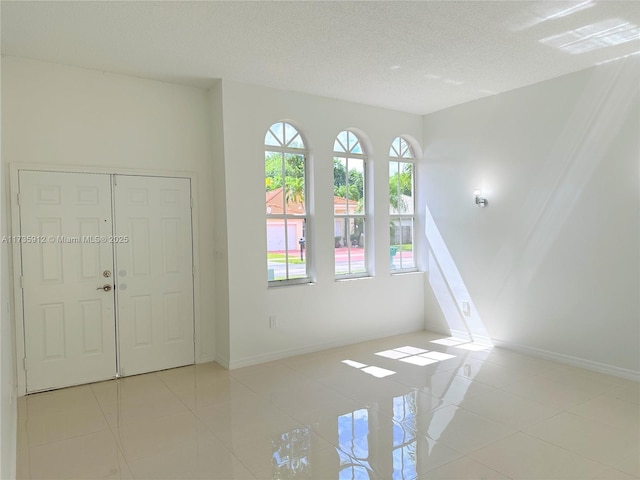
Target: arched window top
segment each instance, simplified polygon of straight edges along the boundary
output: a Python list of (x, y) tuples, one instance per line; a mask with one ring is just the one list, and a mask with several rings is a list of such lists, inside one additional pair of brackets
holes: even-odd
[(353, 132), (348, 130), (344, 130), (338, 134), (334, 143), (334, 152), (336, 153), (357, 154), (361, 155), (365, 153), (363, 150), (359, 137)]
[(297, 129), (290, 124), (285, 122), (277, 122), (272, 125), (269, 128), (265, 136), (265, 146), (294, 149), (305, 149), (305, 143)]
[(396, 137), (393, 141), (389, 152), (389, 156), (395, 158), (415, 159), (412, 147), (404, 138), (400, 137)]

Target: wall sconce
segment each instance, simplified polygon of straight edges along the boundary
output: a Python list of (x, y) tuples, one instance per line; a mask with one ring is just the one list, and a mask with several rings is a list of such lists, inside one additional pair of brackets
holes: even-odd
[(474, 190), (475, 202), (476, 205), (485, 208), (488, 204), (488, 202), (486, 198), (479, 189)]

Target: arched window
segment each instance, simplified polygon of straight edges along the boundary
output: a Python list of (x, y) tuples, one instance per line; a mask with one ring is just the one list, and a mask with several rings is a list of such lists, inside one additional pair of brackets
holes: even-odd
[(265, 179), (267, 246), (267, 277), (270, 284), (285, 283), (303, 283), (309, 281), (308, 233), (307, 184), (306, 180), (307, 168), (307, 152), (304, 140), (296, 128), (285, 122), (277, 122), (270, 126), (265, 135)]
[(363, 276), (367, 275), (366, 234), (367, 223), (366, 186), (366, 167), (367, 157), (359, 137), (352, 131), (346, 130), (339, 133), (334, 143), (334, 230), (335, 252), (335, 273), (337, 277), (352, 276)]
[(390, 267), (393, 272), (412, 270), (416, 268), (414, 256), (414, 217), (415, 213), (414, 200), (414, 162), (415, 156), (411, 146), (403, 137), (397, 137), (393, 140), (389, 153), (389, 202), (390, 224)]

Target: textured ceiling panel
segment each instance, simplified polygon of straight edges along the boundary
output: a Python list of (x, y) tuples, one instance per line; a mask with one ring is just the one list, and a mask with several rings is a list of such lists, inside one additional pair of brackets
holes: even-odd
[(525, 2), (444, 1), (440, 2), (241, 2), (23, 2), (2, 1), (2, 54), (30, 58), (200, 86), (210, 85), (214, 79), (221, 78), (319, 95), (422, 114), (576, 71), (610, 60), (640, 52), (640, 2), (547, 1)]

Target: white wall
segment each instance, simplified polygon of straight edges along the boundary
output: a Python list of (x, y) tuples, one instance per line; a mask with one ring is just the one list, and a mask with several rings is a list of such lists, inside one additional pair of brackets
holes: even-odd
[[(219, 254), (228, 259), (229, 289), (230, 364), (232, 368), (297, 353), (398, 332), (421, 330), (424, 326), (423, 273), (391, 277), (389, 268), (388, 171), (388, 151), (394, 136), (405, 134), (420, 138), (422, 117), (325, 98), (246, 85), (222, 80), (227, 230), (227, 251)], [(314, 228), (312, 252), (316, 261), (316, 284), (268, 288), (266, 272), (266, 237), (264, 195), (264, 135), (270, 124), (283, 120), (290, 121), (305, 135), (311, 155), (311, 181), (314, 203), (310, 210)], [(345, 128), (356, 128), (365, 133), (370, 143), (374, 178), (373, 187), (375, 222), (366, 242), (375, 254), (375, 274), (372, 278), (336, 282), (334, 278), (333, 195), (333, 146), (336, 134)], [(269, 315), (277, 316), (278, 328), (268, 329)], [(424, 241), (418, 230), (418, 241)]]
[[(460, 273), (473, 303), (492, 338), (505, 345), (634, 378), (640, 376), (640, 270), (639, 101), (640, 69), (637, 57), (615, 62), (424, 116), (424, 145), (426, 166), (420, 177), (420, 185), (427, 193), (426, 203)], [(427, 281), (427, 326), (434, 329), (446, 329), (442, 311)], [(479, 186), (488, 196), (489, 206), (483, 210), (474, 205), (472, 191)]]
[[(2, 91), (3, 159), (5, 163), (33, 164), (108, 168), (120, 171), (129, 169), (170, 172), (192, 172), (197, 175), (196, 222), (200, 236), (194, 239), (199, 251), (199, 262), (196, 266), (201, 282), (200, 301), (196, 308), (199, 312), (200, 350), (196, 355), (202, 360), (213, 360), (215, 356), (213, 215), (210, 109), (206, 90), (11, 57), (4, 57)], [(5, 205), (5, 214), (10, 206)]]
[[(11, 292), (9, 277), (9, 253), (8, 244), (0, 244), (0, 404), (0, 478), (4, 479), (15, 478), (16, 473), (16, 454), (17, 416), (15, 362), (13, 339), (13, 329), (10, 304)], [(5, 138), (4, 133), (0, 138), (0, 203), (5, 204), (8, 198), (8, 171), (2, 149)], [(0, 208), (0, 235), (4, 236), (8, 234), (7, 210)], [(0, 133), (4, 123), (0, 117)], [(0, 79), (4, 73), (0, 64)], [(4, 100), (0, 94), (0, 109)]]
[(209, 91), (210, 107), (211, 111), (212, 141), (213, 181), (212, 185), (214, 198), (214, 217), (215, 221), (214, 230), (215, 280), (215, 336), (216, 342), (215, 349), (217, 362), (227, 368), (229, 367), (230, 357), (229, 295), (229, 268), (227, 252), (227, 220), (225, 186), (225, 161), (224, 138), (222, 81), (218, 81)]

